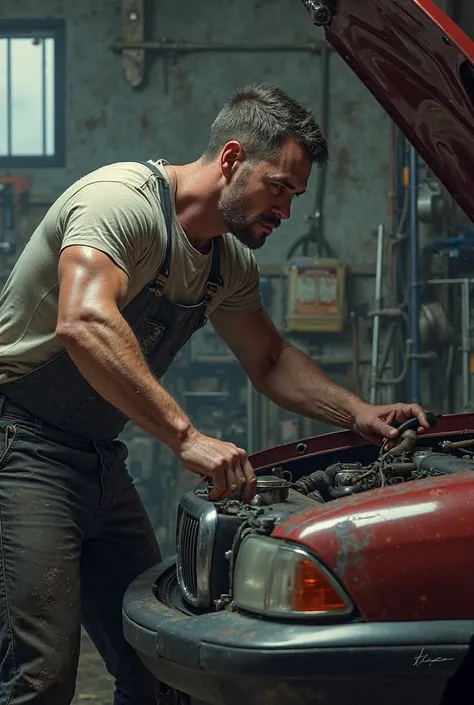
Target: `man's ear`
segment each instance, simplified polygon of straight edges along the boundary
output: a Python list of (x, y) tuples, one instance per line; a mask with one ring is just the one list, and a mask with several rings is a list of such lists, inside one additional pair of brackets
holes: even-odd
[(245, 151), (241, 144), (237, 141), (229, 141), (224, 147), (221, 153), (220, 160), (220, 164), (221, 172), (228, 182), (229, 181), (238, 167), (245, 159)]

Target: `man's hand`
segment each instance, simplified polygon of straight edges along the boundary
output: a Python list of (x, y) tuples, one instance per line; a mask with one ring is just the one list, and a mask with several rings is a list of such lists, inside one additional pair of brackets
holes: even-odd
[(239, 448), (232, 443), (222, 441), (199, 433), (196, 429), (192, 429), (181, 443), (176, 454), (180, 462), (192, 472), (212, 480), (213, 489), (209, 496), (210, 499), (222, 499), (231, 497), (239, 491), (243, 491), (243, 502), (250, 502), (256, 492), (256, 477), (245, 450)]
[(395, 439), (398, 435), (398, 430), (393, 427), (393, 423), (400, 424), (409, 419), (414, 417), (418, 418), (419, 424), (418, 432), (422, 433), (424, 429), (430, 428), (425, 412), (420, 405), (399, 403), (386, 405), (373, 405), (362, 403), (357, 409), (354, 414), (354, 428), (362, 437), (371, 442), (380, 445), (384, 439)]

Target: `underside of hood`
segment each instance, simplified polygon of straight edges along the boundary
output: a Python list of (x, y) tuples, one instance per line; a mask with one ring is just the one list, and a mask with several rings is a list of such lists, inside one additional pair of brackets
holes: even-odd
[(324, 25), (327, 40), (366, 86), (415, 148), (421, 157), (469, 217), (474, 221), (474, 43), (430, 0), (327, 0), (320, 2), (313, 0), (302, 0), (316, 25)]

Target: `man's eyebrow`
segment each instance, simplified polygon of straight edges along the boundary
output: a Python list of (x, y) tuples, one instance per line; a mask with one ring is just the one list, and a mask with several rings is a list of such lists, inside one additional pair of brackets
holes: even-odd
[[(297, 190), (294, 184), (285, 177), (280, 175), (276, 175), (272, 177), (275, 181), (277, 181), (281, 183), (291, 190), (296, 192)], [(299, 192), (295, 195), (300, 195), (304, 194), (306, 191), (305, 189)]]

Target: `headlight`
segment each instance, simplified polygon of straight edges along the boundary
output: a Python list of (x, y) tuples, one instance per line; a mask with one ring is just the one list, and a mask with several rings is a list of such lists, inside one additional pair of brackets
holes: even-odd
[(327, 570), (309, 553), (300, 547), (277, 539), (259, 536), (248, 536), (242, 542), (236, 560), (233, 581), (233, 598), (238, 608), (267, 616), (292, 617), (336, 616), (348, 614), (354, 610), (351, 601)]

